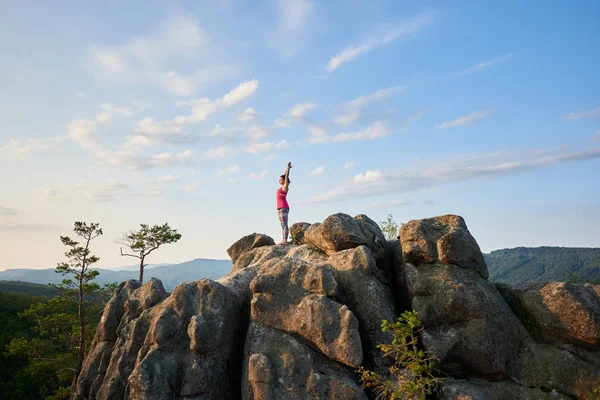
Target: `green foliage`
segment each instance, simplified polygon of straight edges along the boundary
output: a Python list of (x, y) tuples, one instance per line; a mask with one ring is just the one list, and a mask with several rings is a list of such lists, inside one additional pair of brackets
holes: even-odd
[(399, 226), (394, 220), (392, 214), (388, 214), (387, 219), (378, 223), (386, 239), (391, 240), (396, 240), (399, 234)]
[(392, 357), (394, 361), (393, 365), (389, 367), (389, 378), (375, 372), (368, 370), (361, 366), (358, 371), (361, 375), (360, 379), (362, 388), (372, 388), (376, 395), (376, 399), (425, 399), (426, 394), (430, 394), (442, 379), (433, 376), (436, 358), (428, 357), (424, 351), (418, 347), (418, 333), (422, 330), (417, 311), (405, 311), (395, 323), (386, 320), (382, 321), (382, 332), (390, 331), (393, 336), (392, 344), (381, 344), (377, 346), (384, 353), (384, 357)]
[(162, 225), (155, 225), (151, 227), (145, 224), (141, 224), (139, 231), (131, 231), (124, 234), (122, 238), (118, 243), (125, 245), (135, 254), (123, 253), (121, 248), (121, 255), (140, 259), (139, 280), (143, 283), (143, 275), (144, 267), (148, 264), (145, 264), (145, 258), (152, 252), (158, 249), (161, 245), (174, 243), (181, 239), (181, 234), (175, 229), (173, 229), (166, 223)]
[(97, 223), (91, 224), (76, 222), (74, 226), (75, 233), (82, 239), (81, 243), (66, 236), (61, 236), (60, 240), (69, 249), (64, 253), (69, 261), (57, 264), (55, 272), (69, 276), (58, 285), (51, 285), (59, 294), (50, 300), (34, 303), (17, 315), (31, 327), (28, 334), (14, 337), (6, 347), (6, 356), (18, 360), (23, 364), (15, 377), (16, 382), (32, 382), (38, 384), (31, 385), (36, 393), (26, 394), (23, 387), (12, 388), (20, 391), (22, 398), (68, 399), (72, 384), (77, 378), (81, 369), (83, 358), (92, 341), (102, 309), (115, 288), (115, 283), (101, 288), (93, 281), (98, 275), (98, 271), (89, 268), (100, 259), (91, 253), (89, 242), (103, 234)]
[(590, 400), (600, 400), (600, 379), (599, 379), (596, 384), (596, 387), (590, 390), (589, 397), (590, 395)]
[(573, 283), (600, 283), (600, 248), (580, 248), (546, 247), (533, 248), (519, 247), (518, 248), (497, 250), (484, 255), (489, 271), (491, 281), (513, 284), (528, 282), (566, 281)]

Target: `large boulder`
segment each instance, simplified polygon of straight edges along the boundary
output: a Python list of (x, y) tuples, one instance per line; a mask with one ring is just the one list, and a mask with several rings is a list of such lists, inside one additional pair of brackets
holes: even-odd
[(206, 279), (179, 284), (166, 300), (144, 312), (123, 330), (115, 347), (108, 366), (109, 371), (98, 391), (96, 399), (130, 398), (129, 399), (197, 398), (216, 399), (231, 398), (239, 385), (233, 377), (237, 374), (234, 361), (239, 340), (238, 325), (240, 304), (237, 296), (229, 289), (218, 283)]
[(564, 282), (545, 283), (518, 285), (513, 286), (498, 284), (498, 288), (514, 312), (537, 340), (558, 345), (565, 344), (570, 344), (593, 351), (600, 351), (600, 285), (582, 284), (572, 284)]
[(304, 244), (304, 235), (306, 231), (310, 226), (310, 224), (305, 222), (297, 222), (299, 223), (294, 223), (290, 228), (290, 233), (291, 237), (294, 242), (294, 243), (299, 244), (299, 245)]
[(361, 365), (363, 357), (357, 319), (348, 307), (330, 299), (336, 292), (337, 285), (330, 269), (317, 267), (301, 261), (289, 259), (284, 259), (277, 263), (264, 266), (249, 286), (254, 294), (251, 305), (251, 315), (253, 320), (273, 328), (298, 335), (314, 345), (324, 354), (332, 359), (357, 369)]
[(304, 232), (304, 243), (312, 245), (318, 248), (328, 255), (340, 251), (357, 247), (363, 245), (369, 247), (374, 254), (376, 259), (384, 258), (386, 254), (386, 240), (377, 224), (366, 216), (361, 214), (354, 218), (346, 214), (340, 213), (328, 216), (322, 223), (314, 223)]
[(589, 399), (592, 391), (597, 388), (600, 380), (600, 368), (581, 359), (569, 352), (546, 344), (539, 344), (530, 340), (521, 350), (518, 356), (518, 374), (515, 380), (524, 386), (541, 388), (556, 391), (577, 399)]
[(266, 246), (270, 246), (275, 244), (274, 240), (269, 236), (264, 234), (256, 233), (251, 234), (243, 237), (231, 245), (227, 250), (227, 252), (231, 259), (234, 264), (235, 264), (238, 258), (244, 253), (255, 248)]
[(453, 265), (435, 264), (418, 267), (406, 263), (404, 269), (408, 294), (411, 301), (411, 308), (417, 311), (423, 323), (422, 339), (425, 349), (432, 353), (439, 359), (443, 368), (454, 375), (466, 375), (494, 380), (500, 380), (515, 376), (517, 355), (522, 341), (528, 338), (528, 334), (495, 287), (472, 270), (464, 269)]
[(259, 265), (271, 259), (279, 259), (285, 256), (291, 248), (291, 246), (276, 246), (266, 245), (249, 250), (244, 252), (237, 257), (232, 267), (231, 273), (241, 270), (250, 266)]
[(381, 324), (383, 320), (395, 321), (397, 315), (394, 298), (385, 278), (377, 267), (371, 251), (365, 246), (361, 246), (354, 249), (345, 250), (334, 254), (329, 257), (329, 262), (333, 269), (333, 273), (338, 284), (338, 290), (337, 297), (341, 303), (346, 304), (356, 316), (359, 322), (359, 329), (363, 342), (365, 356), (368, 366), (376, 369), (378, 373), (385, 372), (384, 362), (381, 351), (377, 348), (377, 344), (391, 343), (392, 337), (390, 333), (381, 331)]
[(480, 249), (477, 243), (468, 230), (462, 217), (454, 215), (445, 215), (432, 218), (417, 220), (412, 220), (403, 225), (400, 230), (400, 240), (405, 261), (414, 265), (431, 264), (438, 262), (456, 265), (462, 268), (476, 270), (483, 278), (488, 279), (488, 269)]
[(242, 380), (242, 400), (265, 400), (310, 399), (339, 400), (364, 400), (368, 398), (361, 389), (351, 371), (331, 361), (302, 341), (291, 335), (252, 321), (249, 329), (245, 346)]
[(510, 381), (496, 382), (490, 382), (479, 379), (447, 379), (441, 383), (439, 390), (440, 394), (439, 399), (442, 400), (540, 400), (569, 400), (572, 398), (554, 391), (549, 391), (545, 392), (537, 388), (530, 388), (522, 386)]
[(152, 278), (142, 286), (140, 282), (136, 280), (126, 281), (120, 284), (107, 304), (96, 330), (96, 334), (92, 342), (90, 351), (84, 362), (78, 381), (76, 394), (81, 398), (94, 397), (102, 384), (108, 369), (112, 353), (121, 331), (133, 320), (139, 317), (143, 311), (152, 307), (168, 296), (160, 280)]

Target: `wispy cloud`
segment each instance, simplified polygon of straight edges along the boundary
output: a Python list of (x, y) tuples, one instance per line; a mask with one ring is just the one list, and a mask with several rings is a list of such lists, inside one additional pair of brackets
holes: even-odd
[[(117, 46), (102, 45), (93, 47), (89, 50), (88, 61), (89, 69), (97, 78), (119, 83), (134, 84), (142, 84), (156, 86), (175, 94), (185, 96), (193, 95), (200, 87), (207, 83), (230, 77), (237, 72), (237, 67), (218, 62), (218, 47), (213, 45), (200, 25), (194, 20), (188, 17), (176, 16), (166, 21), (160, 28), (158, 33), (151, 35), (134, 37)], [(202, 59), (204, 68), (184, 74), (172, 68), (171, 65), (174, 59), (198, 61)]]
[[(190, 166), (199, 160), (192, 150), (189, 149), (179, 153), (166, 152), (150, 156), (140, 155), (125, 151), (101, 151), (96, 154), (99, 159), (112, 166), (125, 166), (132, 170), (143, 170), (158, 167), (185, 166)], [(203, 152), (202, 156), (207, 157)]]
[(169, 183), (175, 183), (180, 181), (180, 175), (169, 174), (167, 175), (159, 176), (159, 177), (149, 180), (148, 182), (152, 184)]
[(287, 140), (283, 139), (278, 142), (270, 141), (272, 142), (261, 142), (263, 143), (256, 142), (252, 142), (245, 148), (245, 152), (249, 154), (256, 154), (271, 151), (277, 149), (282, 149), (287, 148), (291, 145)]
[(85, 96), (83, 92), (77, 92), (75, 95), (76, 98), (79, 99), (83, 99)]
[(343, 142), (357, 140), (370, 140), (384, 137), (389, 135), (390, 131), (386, 124), (381, 121), (377, 121), (368, 127), (362, 130), (346, 133), (341, 133), (334, 136), (330, 136), (325, 128), (314, 126), (310, 127), (309, 131), (311, 135), (309, 138), (309, 143), (318, 144), (336, 142)]
[(374, 208), (388, 208), (400, 206), (409, 205), (413, 203), (409, 200), (396, 200), (398, 199), (390, 201), (381, 203), (371, 203), (370, 206)]
[(267, 175), (268, 171), (268, 169), (264, 169), (259, 173), (257, 173), (253, 172), (249, 174), (248, 179), (253, 180), (262, 180)]
[(0, 206), (0, 216), (14, 216), (19, 214), (18, 210), (15, 209), (10, 207), (4, 207)]
[(198, 180), (196, 180), (192, 182), (184, 187), (184, 191), (189, 192), (193, 191), (194, 190), (200, 185), (200, 181)]
[(349, 161), (344, 164), (344, 168), (347, 169), (352, 167), (356, 165), (356, 162), (350, 161)]
[(324, 166), (320, 166), (318, 167), (307, 174), (307, 176), (312, 177), (310, 176), (315, 176), (322, 175), (325, 171), (325, 170)]
[[(452, 161), (440, 162), (423, 167), (384, 172), (380, 170), (370, 170), (346, 180), (326, 193), (297, 202), (303, 204), (317, 204), (322, 202), (341, 201), (387, 194), (402, 194), (407, 192), (425, 190), (457, 182), (475, 179), (487, 179), (498, 176), (514, 174), (541, 169), (551, 165), (595, 159), (600, 159), (600, 147), (588, 149), (545, 155), (534, 158), (530, 157), (533, 152), (528, 150), (521, 158), (509, 157), (498, 161), (499, 153), (494, 153), (474, 158), (468, 158), (461, 162)], [(478, 160), (478, 164), (473, 164), (471, 160)]]
[(476, 73), (493, 66), (506, 62), (515, 56), (514, 52), (509, 54), (483, 62), (477, 64), (464, 69), (456, 73), (456, 75), (464, 75)]
[(343, 106), (344, 112), (334, 118), (334, 122), (339, 125), (343, 125), (345, 126), (353, 123), (359, 120), (362, 116), (362, 109), (370, 104), (387, 99), (388, 98), (404, 91), (407, 88), (403, 86), (395, 86), (378, 90), (372, 94), (358, 97), (352, 100)]
[(574, 113), (572, 112), (568, 114), (565, 118), (565, 120), (576, 120), (584, 118), (596, 117), (600, 117), (600, 107), (598, 107), (593, 109), (581, 112)]
[(254, 108), (250, 107), (248, 107), (242, 112), (238, 115), (238, 120), (243, 123), (249, 122), (252, 121), (257, 118), (257, 113)]
[(309, 34), (310, 18), (315, 8), (313, 1), (309, 0), (276, 0), (277, 25), (274, 33), (270, 34), (268, 39), (271, 45), (285, 58), (290, 58), (296, 56), (304, 49)]
[(100, 202), (108, 202), (120, 197), (156, 197), (160, 196), (165, 192), (158, 186), (150, 186), (144, 185), (143, 190), (137, 190), (129, 185), (118, 179), (109, 179), (99, 184), (91, 184), (86, 181), (82, 182), (81, 187), (86, 191), (93, 201)]
[(62, 152), (65, 150), (61, 147), (59, 147), (59, 143), (64, 139), (60, 137), (45, 139), (29, 139), (25, 142), (13, 139), (6, 144), (0, 147), (0, 157), (10, 158), (18, 160), (24, 160), (30, 153), (41, 151), (53, 151)]
[(475, 111), (465, 116), (460, 117), (454, 120), (444, 122), (440, 124), (436, 124), (435, 127), (438, 129), (443, 129), (453, 127), (463, 126), (467, 126), (482, 120), (496, 111), (493, 109), (489, 109), (487, 110)]
[(317, 107), (319, 105), (312, 103), (298, 103), (291, 108), (281, 117), (274, 121), (274, 125), (277, 127), (286, 127), (291, 125), (295, 121), (306, 122), (305, 115), (311, 110)]
[(52, 230), (58, 228), (58, 226), (50, 224), (28, 223), (16, 223), (8, 221), (9, 222), (0, 222), (0, 231), (33, 231), (48, 230)]
[(433, 21), (434, 17), (433, 13), (429, 12), (425, 12), (410, 19), (399, 25), (399, 27), (380, 36), (370, 38), (359, 44), (355, 44), (351, 45), (330, 59), (326, 68), (327, 72), (332, 72), (337, 69), (340, 65), (350, 62), (357, 57), (367, 53), (374, 49), (385, 45), (405, 36), (416, 33), (427, 26)]
[(240, 171), (240, 169), (239, 165), (235, 164), (236, 165), (233, 165), (224, 169), (220, 170), (217, 172), (217, 176), (222, 176), (234, 174)]

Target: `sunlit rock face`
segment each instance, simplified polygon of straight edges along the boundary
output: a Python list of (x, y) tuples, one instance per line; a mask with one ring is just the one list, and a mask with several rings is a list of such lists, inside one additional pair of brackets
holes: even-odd
[(292, 224), (292, 245), (276, 245), (268, 235), (253, 233), (238, 240), (227, 250), (234, 264), (230, 274), (216, 281), (204, 279), (182, 283), (169, 294), (155, 278), (143, 285), (133, 279), (120, 285), (105, 309), (76, 388), (76, 399), (373, 399), (373, 393), (362, 391), (356, 370), (360, 365), (384, 374), (393, 360), (382, 358), (376, 345), (390, 342), (391, 336), (380, 329), (382, 320), (395, 320), (405, 309), (417, 310), (424, 326), (419, 338), (425, 351), (439, 359), (439, 373), (446, 379), (433, 396), (445, 399), (586, 399), (600, 377), (600, 286), (557, 283), (518, 286), (494, 285), (487, 281), (487, 267), (478, 245), (460, 216), (448, 215), (406, 222), (399, 231), (399, 240), (387, 241), (376, 223), (364, 214), (353, 217), (339, 212), (320, 222)]

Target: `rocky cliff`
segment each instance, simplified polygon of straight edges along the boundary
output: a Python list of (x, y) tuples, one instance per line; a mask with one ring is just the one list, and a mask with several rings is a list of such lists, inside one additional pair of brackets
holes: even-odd
[(600, 380), (600, 286), (553, 283), (521, 286), (493, 285), (487, 280), (488, 270), (480, 250), (461, 216), (449, 215), (407, 222), (400, 230), (400, 241), (386, 241), (377, 224), (364, 215), (333, 214), (320, 223), (298, 223), (290, 228), (295, 245), (277, 246), (269, 236), (253, 233), (236, 242), (227, 250), (234, 264), (231, 273), (218, 281), (204, 280), (182, 283), (168, 294), (157, 279), (141, 285), (134, 279), (121, 284), (105, 310), (76, 388), (78, 399), (365, 399), (370, 397), (360, 387), (355, 370), (360, 366), (384, 372), (389, 361), (381, 357), (375, 345), (391, 341), (380, 329), (382, 319), (394, 320), (404, 310), (415, 309), (423, 323), (421, 341), (425, 349), (440, 359), (439, 372), (445, 379), (435, 396), (442, 399), (587, 399)]

